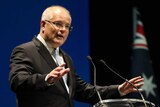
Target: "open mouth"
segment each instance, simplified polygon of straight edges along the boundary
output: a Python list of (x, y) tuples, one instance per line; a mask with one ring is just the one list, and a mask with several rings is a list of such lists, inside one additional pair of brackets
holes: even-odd
[(64, 37), (61, 35), (57, 35), (57, 37), (62, 38)]
[(63, 39), (64, 37), (61, 35), (60, 35), (55, 36), (59, 39)]

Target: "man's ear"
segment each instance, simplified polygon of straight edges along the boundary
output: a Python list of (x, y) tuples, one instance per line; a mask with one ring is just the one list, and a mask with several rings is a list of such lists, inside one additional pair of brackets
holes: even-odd
[(40, 23), (41, 33), (44, 33), (45, 27), (46, 22), (45, 21), (41, 21)]
[(42, 20), (40, 23), (41, 27), (41, 28), (45, 26), (46, 22)]

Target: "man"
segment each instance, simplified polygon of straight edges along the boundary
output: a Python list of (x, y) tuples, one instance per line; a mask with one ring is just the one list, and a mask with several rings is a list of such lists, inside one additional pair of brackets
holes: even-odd
[[(99, 100), (94, 86), (84, 81), (76, 74), (72, 60), (68, 54), (63, 51), (63, 50), (59, 47), (63, 45), (67, 38), (71, 29), (71, 20), (72, 22), (71, 16), (68, 10), (61, 6), (51, 6), (46, 9), (42, 14), (40, 30), (39, 34), (31, 41), (15, 47), (12, 53), (10, 61), (10, 72), (9, 79), (12, 90), (16, 93), (17, 103), (18, 107), (74, 107), (73, 103), (74, 99), (85, 102), (93, 104), (97, 103)], [(102, 87), (98, 87), (98, 91), (99, 91), (103, 99), (112, 98), (116, 98), (127, 94), (131, 92), (137, 91), (132, 86), (125, 82), (120, 85), (115, 85)], [(128, 81), (134, 84), (138, 88), (143, 85), (143, 78), (139, 77), (136, 77)], [(56, 52), (58, 55), (54, 56)]]

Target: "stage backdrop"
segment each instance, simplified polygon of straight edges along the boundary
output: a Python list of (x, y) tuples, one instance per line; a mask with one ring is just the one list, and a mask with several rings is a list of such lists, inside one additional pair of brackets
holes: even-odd
[[(9, 60), (12, 50), (15, 46), (28, 41), (32, 40), (32, 39), (39, 31), (40, 21), (41, 15), (44, 9), (49, 6), (52, 5), (60, 5), (64, 6), (70, 10), (73, 20), (72, 26), (74, 27), (66, 43), (63, 47), (64, 50), (70, 54), (73, 59), (74, 60), (77, 71), (82, 78), (87, 81), (90, 82), (89, 62), (87, 61), (86, 57), (89, 53), (89, 27), (88, 0), (1, 0), (0, 7), (1, 18), (0, 16), (1, 23), (0, 30), (1, 34), (0, 51), (0, 73), (1, 71), (0, 78), (0, 107), (16, 107), (16, 100), (15, 95), (10, 89), (8, 80), (9, 68)], [(80, 102), (76, 102), (74, 107), (87, 107), (90, 105), (88, 104), (82, 103)]]

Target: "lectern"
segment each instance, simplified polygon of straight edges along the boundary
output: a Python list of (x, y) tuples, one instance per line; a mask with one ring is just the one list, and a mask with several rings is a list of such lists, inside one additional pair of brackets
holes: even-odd
[(147, 107), (145, 106), (150, 107), (156, 107), (154, 103), (144, 100), (146, 101), (144, 101), (140, 99), (109, 99), (101, 101), (103, 102), (103, 106), (101, 102), (96, 103), (98, 104), (93, 105), (93, 107)]

